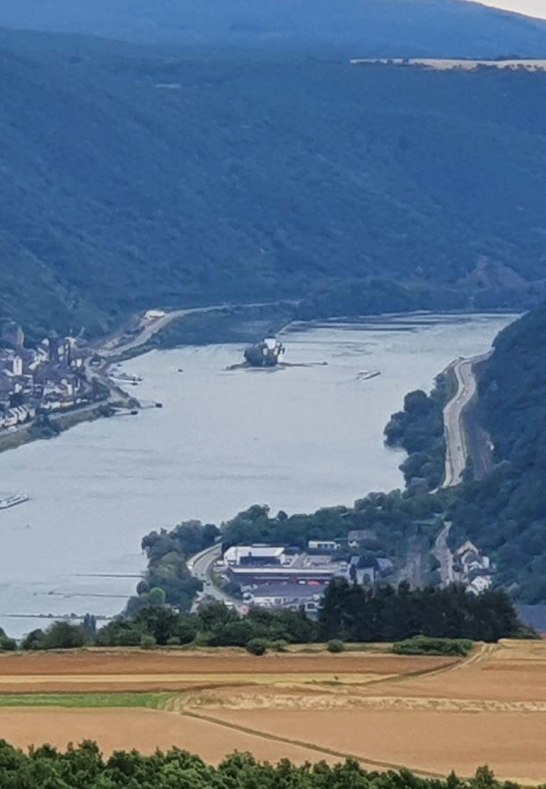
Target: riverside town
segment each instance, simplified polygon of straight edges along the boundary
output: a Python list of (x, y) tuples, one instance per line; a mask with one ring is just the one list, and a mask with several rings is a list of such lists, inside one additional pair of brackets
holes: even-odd
[(108, 396), (86, 377), (85, 364), (92, 352), (81, 339), (70, 337), (59, 337), (54, 331), (34, 348), (24, 348), (25, 335), (20, 326), (14, 323), (8, 323), (2, 328), (0, 350), (0, 430), (12, 430), (41, 416), (60, 412), (87, 404)]

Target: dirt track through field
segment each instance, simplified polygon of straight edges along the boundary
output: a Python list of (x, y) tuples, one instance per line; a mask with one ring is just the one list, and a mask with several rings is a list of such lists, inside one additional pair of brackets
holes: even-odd
[(489, 764), (501, 778), (527, 783), (543, 782), (546, 775), (544, 744), (546, 736), (546, 714), (528, 716), (522, 713), (470, 712), (427, 710), (374, 710), (282, 711), (276, 710), (235, 712), (231, 710), (217, 712), (212, 716), (198, 716), (201, 720), (213, 723), (221, 721), (230, 729), (243, 733), (259, 733), (276, 742), (295, 744), (342, 758), (353, 757), (367, 765), (388, 769), (405, 766), (423, 775), (445, 775), (454, 769), (461, 775), (470, 777), (481, 764)]

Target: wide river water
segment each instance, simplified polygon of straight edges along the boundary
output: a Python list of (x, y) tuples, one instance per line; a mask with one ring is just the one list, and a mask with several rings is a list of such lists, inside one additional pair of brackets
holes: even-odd
[[(0, 513), (0, 526), (4, 546), (0, 556), (0, 626), (16, 637), (48, 622), (14, 615), (85, 613), (111, 615), (121, 610), (145, 565), (139, 542), (146, 532), (192, 518), (218, 522), (255, 503), (268, 503), (273, 510), (311, 511), (325, 505), (350, 504), (370, 491), (400, 488), (403, 482), (398, 466), (405, 456), (384, 446), (382, 432), (390, 414), (401, 407), (405, 393), (416, 388), (431, 389), (435, 375), (457, 356), (472, 356), (488, 350), (496, 333), (515, 318), (509, 315), (411, 316), (296, 326), (283, 333), (288, 366), (268, 371), (225, 369), (241, 360), (243, 347), (235, 345), (192, 347), (150, 353), (126, 363), (123, 369), (144, 379), (134, 393), (143, 400), (160, 400), (165, 408), (144, 410), (136, 417), (120, 417), (83, 424), (54, 440), (37, 442), (0, 455), (0, 492), (28, 492), (30, 501)], [(363, 372), (381, 372), (367, 381)]]

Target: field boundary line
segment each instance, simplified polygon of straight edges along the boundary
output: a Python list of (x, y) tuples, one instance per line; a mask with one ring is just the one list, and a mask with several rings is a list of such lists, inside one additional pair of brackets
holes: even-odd
[[(204, 721), (216, 725), (273, 742), (293, 745), (322, 754), (346, 760), (349, 759), (354, 760), (365, 766), (376, 767), (382, 770), (394, 770), (398, 771), (406, 767), (403, 765), (380, 761), (330, 748), (305, 741), (255, 730), (236, 723), (232, 723), (207, 715), (203, 715), (183, 710), (173, 714)], [(440, 773), (428, 771), (420, 768), (411, 768), (413, 772), (424, 777), (437, 778), (442, 777)]]
[[(397, 685), (411, 682), (460, 670), (463, 670), (472, 665), (483, 661), (499, 647), (495, 644), (478, 644), (466, 658), (438, 668), (425, 669), (408, 674), (400, 674), (396, 676), (390, 676), (382, 678), (361, 687), (365, 690), (369, 687), (375, 687), (390, 684)], [(355, 689), (359, 686), (354, 685)]]

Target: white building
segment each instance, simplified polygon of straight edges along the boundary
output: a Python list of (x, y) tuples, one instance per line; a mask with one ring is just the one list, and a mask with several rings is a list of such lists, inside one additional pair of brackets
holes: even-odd
[(162, 310), (155, 309), (151, 309), (146, 312), (144, 316), (144, 321), (151, 322), (166, 317), (166, 312)]
[(252, 546), (234, 546), (230, 548), (225, 552), (223, 557), (224, 561), (227, 566), (239, 566), (242, 564), (250, 565), (254, 562), (261, 565), (266, 564), (281, 564), (285, 553), (285, 548), (272, 546), (250, 545)]
[(4, 417), (4, 427), (7, 428), (14, 427), (18, 424), (19, 420), (17, 414), (12, 410), (8, 410)]
[(478, 595), (485, 591), (491, 587), (492, 581), (491, 577), (479, 575), (480, 576), (476, 576), (468, 586), (468, 591)]
[(23, 375), (23, 361), (22, 357), (16, 354), (12, 360), (12, 371), (15, 376), (19, 377)]

